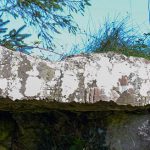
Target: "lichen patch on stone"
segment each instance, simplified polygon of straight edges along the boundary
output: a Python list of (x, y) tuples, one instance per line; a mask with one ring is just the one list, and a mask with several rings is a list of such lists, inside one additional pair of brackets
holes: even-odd
[(55, 70), (49, 66), (46, 65), (48, 64), (41, 62), (40, 62), (37, 67), (37, 69), (39, 72), (39, 77), (43, 78), (44, 80), (49, 81), (53, 79), (55, 75)]
[(111, 100), (119, 104), (145, 105), (150, 103), (150, 62), (142, 58), (128, 57), (121, 54), (110, 53), (105, 53), (84, 55), (84, 54), (66, 59), (62, 61), (53, 63), (46, 61), (17, 52), (13, 52), (5, 48), (1, 47), (0, 48), (0, 95), (4, 97), (8, 96), (12, 99), (22, 99), (24, 98), (29, 99), (33, 98), (40, 99), (54, 100), (63, 102), (67, 102), (74, 101), (84, 103), (92, 103), (96, 102), (100, 100), (107, 101)]

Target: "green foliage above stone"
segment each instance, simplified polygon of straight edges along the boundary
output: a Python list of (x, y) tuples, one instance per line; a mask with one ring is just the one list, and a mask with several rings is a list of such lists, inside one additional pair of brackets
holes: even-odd
[(90, 35), (88, 38), (87, 45), (86, 43), (84, 48), (86, 53), (93, 52), (97, 53), (101, 53), (105, 52), (112, 51), (116, 53), (120, 53), (125, 55), (127, 56), (142, 57), (150, 60), (150, 42), (149, 44), (150, 38), (150, 33), (145, 33), (141, 35), (137, 30), (135, 26), (134, 30), (133, 27), (129, 26), (129, 22), (130, 24), (128, 17), (127, 17), (123, 19), (114, 18), (116, 19), (110, 20), (106, 20), (106, 21), (95, 35)]
[(16, 18), (22, 18), (25, 22), (27, 24), (31, 26), (36, 27), (38, 35), (38, 37), (42, 38), (44, 43), (43, 44), (47, 47), (51, 47), (51, 49), (54, 45), (52, 44), (53, 34), (51, 33), (55, 33), (59, 34), (61, 29), (66, 29), (70, 32), (72, 33), (76, 33), (78, 26), (73, 20), (73, 13), (79, 13), (83, 14), (85, 10), (85, 5), (90, 5), (89, 0), (80, 0), (76, 1), (68, 0), (3, 0), (0, 4), (0, 11), (6, 14), (9, 14)]
[(0, 22), (0, 45), (12, 50), (22, 51), (26, 52), (26, 51), (31, 48), (26, 44), (24, 40), (30, 36), (32, 34), (24, 34), (20, 33), (25, 29), (26, 26), (24, 25), (20, 27), (20, 28), (16, 30), (17, 29), (12, 29), (9, 31), (7, 27), (6, 28), (7, 24), (11, 21), (7, 20), (5, 22), (2, 18), (2, 17), (1, 15)]

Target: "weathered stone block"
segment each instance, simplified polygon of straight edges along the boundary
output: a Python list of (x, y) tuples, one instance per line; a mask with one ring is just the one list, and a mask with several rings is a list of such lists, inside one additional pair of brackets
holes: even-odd
[(13, 52), (3, 47), (0, 47), (0, 96), (6, 97), (7, 96), (13, 100), (18, 99), (41, 99), (54, 100), (62, 102), (68, 102), (73, 101), (87, 103), (93, 103), (99, 101), (99, 100), (108, 101), (112, 100), (120, 104), (145, 105), (150, 103), (150, 61), (143, 59), (144, 58), (127, 57), (121, 54), (116, 54), (112, 52), (95, 54), (85, 55), (84, 54), (69, 58), (63, 60), (59, 62), (49, 62), (35, 57), (29, 56), (19, 52)]

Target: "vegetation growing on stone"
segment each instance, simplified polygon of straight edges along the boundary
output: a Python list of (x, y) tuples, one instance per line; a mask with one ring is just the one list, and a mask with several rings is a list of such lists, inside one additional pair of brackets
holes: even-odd
[[(130, 142), (132, 137), (135, 143), (140, 149), (141, 146), (146, 147), (148, 143), (143, 136), (137, 134), (140, 134), (139, 129), (145, 121), (149, 119), (150, 106), (140, 107), (123, 106), (119, 106), (112, 102), (99, 102), (95, 104), (90, 104), (64, 103), (40, 101), (34, 100), (12, 101), (6, 98), (0, 98), (0, 148), (6, 150), (12, 149), (15, 150), (49, 150), (53, 149), (62, 150), (66, 149), (71, 150), (84, 150), (82, 149), (91, 150), (109, 150), (114, 148), (118, 150), (120, 146), (122, 150), (125, 150), (133, 146)], [(143, 133), (147, 132), (147, 124), (145, 128), (141, 129)], [(120, 139), (121, 144), (114, 144)], [(136, 146), (132, 150), (138, 150)], [(128, 145), (125, 144), (128, 140)], [(121, 133), (125, 134), (123, 137)]]
[(91, 104), (89, 103), (78, 103), (74, 102), (66, 103), (54, 101), (44, 100), (18, 100), (12, 101), (11, 99), (7, 98), (0, 98), (0, 110), (15, 112), (46, 112), (52, 109), (53, 110), (72, 111), (90, 112), (91, 111), (120, 111), (137, 112), (145, 112), (149, 111), (150, 107), (150, 105), (142, 106), (121, 105), (117, 105), (115, 102), (111, 101), (110, 102), (100, 101), (96, 103)]
[(104, 24), (95, 35), (90, 36), (90, 39), (85, 47), (85, 52), (87, 53), (91, 52), (100, 53), (112, 51), (116, 53), (125, 54), (123, 55), (129, 56), (142, 57), (150, 60), (150, 44), (149, 46), (150, 33), (144, 33), (143, 35), (139, 35), (134, 29), (128, 26), (128, 19), (126, 18), (122, 20), (118, 20), (116, 17), (113, 21), (107, 20)]

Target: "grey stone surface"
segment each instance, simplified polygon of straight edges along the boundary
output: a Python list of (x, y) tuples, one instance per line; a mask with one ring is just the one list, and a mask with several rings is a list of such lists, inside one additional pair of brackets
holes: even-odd
[(96, 54), (85, 55), (83, 54), (69, 58), (65, 58), (65, 59), (59, 62), (49, 62), (35, 57), (29, 56), (19, 52), (14, 52), (7, 49), (3, 47), (0, 47), (0, 96), (6, 97), (7, 96), (13, 100), (18, 99), (46, 99), (50, 101), (54, 100), (62, 102), (69, 102), (71, 101), (92, 103), (96, 102), (100, 100), (107, 101), (113, 100), (119, 104), (145, 105), (150, 103), (150, 61), (146, 60), (142, 58), (131, 57), (127, 57), (121, 54), (116, 54), (112, 52)]

